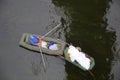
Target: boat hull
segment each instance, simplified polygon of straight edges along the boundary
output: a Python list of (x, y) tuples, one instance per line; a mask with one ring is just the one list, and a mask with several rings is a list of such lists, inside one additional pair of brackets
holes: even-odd
[[(57, 55), (64, 57), (65, 60), (71, 63), (81, 69), (85, 71), (92, 70), (92, 69), (95, 65), (94, 57), (93, 59), (91, 56), (91, 61), (90, 68), (88, 69), (86, 69), (79, 64), (75, 62), (72, 62), (68, 56), (67, 57), (68, 48), (68, 44), (67, 44), (63, 41), (48, 37), (44, 37), (46, 38), (42, 38), (47, 41), (52, 41), (58, 44), (60, 48), (60, 50), (57, 50), (53, 51), (55, 50), (50, 50), (45, 48), (41, 48), (42, 52), (46, 54), (52, 55), (56, 55), (59, 56)], [(22, 35), (22, 37), (19, 43), (20, 46), (32, 51), (39, 52), (40, 52), (39, 47), (37, 46), (32, 45), (29, 43), (29, 39), (30, 35), (31, 35), (33, 34), (25, 33)], [(36, 36), (43, 37), (39, 35), (38, 35)]]
[(91, 63), (89, 69), (85, 69), (84, 67), (79, 64), (75, 62), (72, 62), (68, 56), (67, 57), (68, 47), (66, 47), (64, 51), (64, 56), (65, 60), (71, 63), (79, 68), (80, 68), (85, 71), (92, 70), (92, 69), (95, 65), (95, 63), (94, 58), (90, 57), (91, 59)]
[[(41, 48), (42, 52), (46, 54), (55, 55), (63, 55), (64, 47), (65, 49), (66, 43), (65, 42), (60, 40), (48, 37), (44, 37), (43, 39), (49, 42), (50, 41), (52, 41), (58, 44), (60, 48), (60, 50), (52, 50), (44, 48)], [(32, 51), (39, 52), (40, 52), (39, 48), (40, 47), (36, 46), (30, 44), (28, 38), (29, 40), (30, 35), (33, 35), (28, 33), (23, 33), (23, 34), (19, 43), (20, 46)], [(41, 35), (37, 35), (37, 36), (42, 37)]]

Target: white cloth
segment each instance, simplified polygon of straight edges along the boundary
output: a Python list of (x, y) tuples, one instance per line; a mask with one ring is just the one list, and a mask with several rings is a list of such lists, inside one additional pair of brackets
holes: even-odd
[(56, 44), (54, 44), (50, 46), (49, 49), (52, 50), (58, 50), (58, 45)]
[(46, 48), (47, 48), (47, 42), (43, 41), (41, 43), (41, 47)]
[(89, 69), (90, 65), (90, 59), (86, 57), (84, 53), (83, 52), (79, 52), (79, 50), (74, 47), (75, 46), (70, 45), (68, 51), (69, 55), (70, 53), (70, 58), (73, 63), (75, 60), (82, 66), (87, 69)]
[[(54, 44), (50, 46), (49, 49), (52, 50), (58, 50), (58, 45), (56, 44)], [(43, 41), (41, 43), (41, 47), (46, 48), (47, 48), (47, 44), (48, 46), (47, 42)]]

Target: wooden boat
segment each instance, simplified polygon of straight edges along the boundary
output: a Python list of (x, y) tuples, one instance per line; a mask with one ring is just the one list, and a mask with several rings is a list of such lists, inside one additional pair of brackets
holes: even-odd
[[(87, 69), (86, 69), (82, 66), (76, 62), (72, 62), (70, 58), (67, 56), (68, 48), (67, 46), (64, 51), (64, 56), (65, 60), (66, 60), (79, 68), (80, 68), (85, 71), (87, 71)], [(88, 70), (92, 70), (92, 69), (95, 65), (95, 63), (94, 58), (90, 57), (91, 61), (90, 66)]]
[[(63, 52), (66, 45), (65, 42), (57, 39), (58, 40), (48, 37), (43, 37), (45, 38), (42, 38), (48, 42), (52, 41), (56, 43), (57, 43), (60, 48), (60, 50), (50, 50), (45, 48), (41, 48), (42, 52), (46, 54), (55, 55), (63, 55)], [(37, 46), (32, 45), (29, 43), (29, 39), (30, 35), (31, 35), (33, 34), (25, 33), (22, 35), (22, 37), (19, 43), (20, 46), (33, 51), (40, 52), (39, 47)], [(37, 35), (37, 36), (42, 37), (41, 35)]]
[[(64, 57), (65, 60), (71, 63), (79, 68), (80, 68), (85, 71), (88, 71), (86, 70), (88, 69), (86, 69), (79, 64), (75, 62), (72, 62), (68, 56), (67, 57), (68, 45), (67, 46), (66, 42), (62, 41), (61, 40), (48, 37), (44, 37), (43, 39), (49, 42), (50, 41), (52, 41), (58, 44), (60, 48), (60, 50), (50, 50), (45, 48), (41, 48), (42, 52), (46, 54), (52, 55), (56, 55), (59, 56), (57, 55)], [(32, 45), (29, 43), (29, 39), (30, 35), (31, 35), (33, 34), (25, 33), (22, 35), (22, 37), (19, 43), (20, 46), (33, 51), (40, 52), (39, 47), (37, 46)], [(91, 70), (94, 66), (95, 64), (94, 58), (91, 57), (91, 61), (90, 68), (88, 70)], [(42, 37), (41, 35), (37, 35), (37, 36)]]

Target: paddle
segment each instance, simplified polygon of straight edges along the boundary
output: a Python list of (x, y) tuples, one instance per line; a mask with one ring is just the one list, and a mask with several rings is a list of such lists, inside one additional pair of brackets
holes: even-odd
[[(42, 39), (49, 34), (54, 30), (60, 26), (61, 24), (62, 23), (59, 24), (51, 30), (42, 36), (41, 39)], [(44, 57), (42, 53), (41, 47), (39, 46), (38, 45), (39, 49), (39, 50), (41, 54), (42, 60), (44, 67), (45, 70), (46, 68)]]
[(45, 35), (40, 38), (43, 38), (49, 34), (54, 30), (60, 26), (61, 24), (62, 23), (59, 24), (56, 26), (51, 30), (45, 34), (43, 34)]

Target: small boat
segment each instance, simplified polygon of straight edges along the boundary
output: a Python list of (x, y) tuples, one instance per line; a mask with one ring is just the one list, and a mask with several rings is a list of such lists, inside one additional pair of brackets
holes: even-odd
[[(69, 47), (67, 43), (61, 40), (48, 37), (44, 37), (43, 39), (48, 42), (52, 41), (56, 43), (57, 43), (60, 48), (59, 50), (52, 50), (45, 48), (43, 48), (41, 47), (42, 52), (46, 54), (52, 55), (61, 56), (67, 61), (71, 63), (81, 69), (85, 71), (90, 70), (94, 67), (95, 63), (94, 58), (90, 57), (91, 62), (90, 65), (89, 69), (86, 69), (82, 66), (76, 62), (72, 62), (71, 60), (67, 55), (68, 47)], [(31, 45), (29, 42), (29, 37), (34, 34), (24, 33), (23, 33), (22, 37), (19, 43), (20, 46), (32, 51), (39, 52), (41, 51), (38, 49), (41, 49), (37, 46)], [(41, 35), (37, 35), (37, 36), (42, 37)]]
[[(54, 39), (49, 37), (44, 37), (43, 39), (47, 41), (48, 42), (52, 41), (56, 43), (57, 43), (60, 48), (59, 50), (50, 50), (45, 48), (41, 48), (42, 52), (46, 54), (53, 55), (63, 55), (63, 52), (66, 45), (65, 42), (58, 39)], [(19, 43), (20, 46), (25, 48), (31, 50), (31, 51), (40, 52), (39, 47), (37, 46), (32, 45), (29, 43), (29, 39), (30, 35), (34, 35), (33, 34), (25, 33), (23, 33), (22, 37)], [(42, 37), (41, 35), (37, 35), (37, 36)]]
[(89, 70), (93, 70), (92, 69), (95, 65), (95, 63), (94, 58), (90, 57), (90, 61), (91, 60), (89, 69), (87, 69), (82, 66), (78, 63), (74, 61), (73, 63), (70, 58), (69, 58), (67, 54), (68, 50), (68, 47), (66, 47), (64, 51), (64, 56), (65, 60), (71, 63), (79, 68), (80, 68), (85, 71)]

